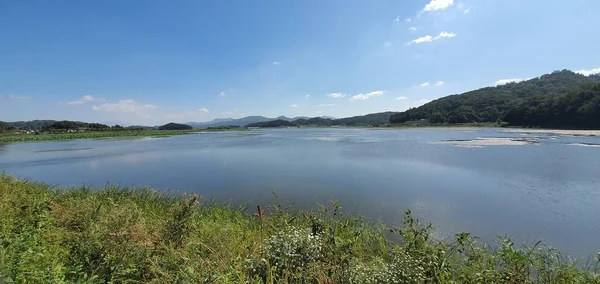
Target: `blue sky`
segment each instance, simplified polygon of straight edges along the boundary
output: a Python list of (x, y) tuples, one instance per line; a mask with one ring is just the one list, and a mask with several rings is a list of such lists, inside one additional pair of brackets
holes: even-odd
[(280, 116), (331, 116), (340, 117), (392, 110), (401, 111), (436, 98), (502, 82), (533, 77), (559, 69), (583, 70), (600, 73), (598, 22), (600, 0), (549, 1), (545, 0), (395, 0), (351, 1), (347, 0), (259, 1), (63, 1), (0, 0), (0, 120), (63, 119), (110, 123), (154, 125), (167, 122), (205, 121), (220, 117), (240, 117), (249, 115)]

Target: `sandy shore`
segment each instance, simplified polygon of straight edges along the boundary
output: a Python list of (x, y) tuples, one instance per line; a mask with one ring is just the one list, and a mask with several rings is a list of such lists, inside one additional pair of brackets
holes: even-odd
[(451, 144), (455, 146), (462, 147), (476, 148), (480, 148), (488, 146), (518, 146), (529, 145), (538, 143), (538, 139), (526, 138), (482, 138), (481, 137), (471, 140), (450, 140), (434, 142), (432, 143), (441, 144)]
[(600, 136), (600, 130), (564, 130), (542, 129), (504, 129), (500, 132), (509, 133), (513, 133), (536, 134), (551, 134), (569, 136)]

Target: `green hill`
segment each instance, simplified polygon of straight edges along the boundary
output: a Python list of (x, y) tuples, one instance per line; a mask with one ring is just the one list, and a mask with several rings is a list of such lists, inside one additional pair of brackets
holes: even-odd
[(417, 108), (413, 108), (401, 113), (390, 116), (390, 123), (402, 123), (414, 120), (426, 119), (432, 123), (460, 123), (483, 122), (494, 122), (503, 120), (505, 115), (512, 109), (521, 105), (533, 97), (564, 94), (570, 90), (577, 89), (594, 82), (600, 82), (600, 76), (596, 75), (590, 76), (581, 75), (568, 70), (561, 70), (540, 77), (517, 83), (511, 83), (494, 87), (488, 87), (456, 95), (447, 96), (433, 101)]
[(292, 122), (286, 120), (280, 119), (276, 120), (275, 120), (263, 122), (259, 122), (248, 124), (247, 127), (255, 127), (268, 128), (281, 127), (285, 127), (296, 126), (296, 124)]
[(191, 126), (184, 124), (173, 123), (170, 123), (163, 125), (158, 128), (160, 130), (186, 130), (193, 129), (192, 126)]
[(564, 94), (543, 96), (538, 95), (528, 99), (519, 105), (508, 111), (503, 119), (511, 125), (528, 126), (553, 127), (563, 128), (600, 129), (600, 84), (591, 84), (578, 89), (572, 90)]

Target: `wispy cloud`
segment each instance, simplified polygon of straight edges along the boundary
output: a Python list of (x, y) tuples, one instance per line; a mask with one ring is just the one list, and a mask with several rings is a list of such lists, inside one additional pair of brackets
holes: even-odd
[(430, 86), (430, 83), (429, 82), (425, 82), (421, 84), (420, 83), (420, 87), (426, 87)]
[(440, 81), (436, 82), (434, 86), (439, 87), (444, 85), (444, 81)]
[(586, 70), (584, 69), (576, 71), (576, 73), (581, 74), (585, 76), (589, 76), (595, 74), (599, 74), (600, 72), (600, 67), (598, 68), (597, 68)]
[(303, 97), (308, 98), (310, 97), (310, 95), (306, 95)]
[(30, 102), (32, 101), (32, 97), (28, 96), (20, 96), (12, 95), (12, 94), (8, 96), (8, 100), (15, 102)]
[(281, 65), (281, 62), (279, 61), (275, 61), (271, 64), (276, 65)]
[(206, 108), (201, 108), (197, 111), (199, 112), (204, 113), (209, 113), (210, 111)]
[(444, 31), (439, 34), (439, 35), (434, 38), (434, 40), (438, 40), (444, 38), (452, 38), (456, 36), (456, 34), (454, 33), (449, 33)]
[(515, 83), (523, 81), (528, 80), (527, 78), (510, 78), (508, 79), (501, 79), (496, 81), (495, 84), (496, 85), (502, 85), (510, 83)]
[(470, 13), (470, 9), (468, 8), (464, 10), (463, 13), (465, 14), (469, 14)]
[(443, 31), (438, 35), (435, 37), (428, 35), (423, 36), (411, 41), (408, 43), (409, 45), (413, 44), (417, 44), (431, 42), (435, 40), (439, 40), (445, 38), (452, 38), (457, 36), (457, 34)]
[(404, 19), (404, 23), (405, 22), (409, 23), (413, 21), (412, 20), (411, 18), (408, 18)]
[(406, 100), (409, 98), (405, 96), (399, 96), (401, 97), (397, 97), (396, 100)]
[(332, 107), (336, 105), (334, 104), (321, 104), (317, 105), (317, 107)]
[(384, 94), (385, 92), (386, 91), (378, 90), (376, 91), (375, 91), (367, 93), (363, 93), (357, 94), (351, 97), (351, 100), (367, 100), (373, 97), (380, 96)]
[(418, 44), (422, 43), (431, 42), (433, 39), (433, 37), (429, 35), (425, 35), (427, 36), (420, 37), (411, 41), (408, 43), (409, 45), (414, 44)]
[(326, 95), (329, 97), (334, 98), (342, 98), (346, 97), (346, 94), (340, 93), (331, 93)]
[(222, 91), (217, 95), (220, 97), (225, 97), (228, 95), (223, 91)]
[(390, 42), (385, 42), (383, 46), (385, 47), (389, 47), (393, 44)]
[(92, 105), (92, 109), (96, 111), (113, 112), (138, 113), (153, 110), (157, 108), (157, 106), (150, 104), (141, 104), (134, 100), (130, 99), (120, 100), (114, 103), (106, 103), (98, 105)]
[(394, 20), (394, 22), (398, 23), (399, 21), (400, 23), (400, 17), (396, 17)]
[(418, 29), (415, 27), (409, 27), (409, 31), (415, 31)]
[(432, 0), (423, 8), (422, 12), (428, 12), (432, 11), (443, 10), (453, 5), (454, 4), (454, 0)]
[(104, 99), (102, 98), (96, 98), (90, 95), (85, 95), (78, 100), (72, 101), (65, 103), (68, 105), (79, 105), (84, 104), (88, 102), (100, 101), (104, 101)]
[(297, 104), (292, 104), (291, 103), (290, 108), (297, 108), (300, 106)]

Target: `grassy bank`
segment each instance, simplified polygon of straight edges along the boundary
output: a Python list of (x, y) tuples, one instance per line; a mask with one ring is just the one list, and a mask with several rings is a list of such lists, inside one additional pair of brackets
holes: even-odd
[(109, 186), (96, 190), (84, 187), (58, 190), (44, 184), (18, 180), (4, 174), (0, 178), (0, 282), (59, 283), (63, 282), (170, 283), (471, 283), (600, 283), (597, 262), (590, 263), (583, 268), (557, 252), (540, 244), (531, 247), (517, 248), (508, 240), (502, 240), (496, 248), (485, 248), (478, 245), (476, 239), (467, 234), (460, 234), (448, 242), (438, 242), (429, 237), (431, 228), (421, 226), (410, 214), (406, 214), (404, 227), (389, 228), (382, 225), (366, 223), (363, 219), (344, 215), (335, 202), (314, 212), (292, 210), (280, 205), (276, 198), (273, 206), (246, 209), (205, 201), (195, 196), (171, 196), (145, 188), (122, 188)]
[(23, 142), (49, 141), (56, 140), (92, 139), (104, 138), (127, 137), (163, 137), (168, 136), (192, 134), (200, 132), (236, 131), (241, 131), (237, 129), (196, 129), (194, 130), (127, 130), (105, 131), (93, 131), (69, 133), (65, 132), (55, 133), (29, 134), (0, 134), (0, 143)]

